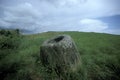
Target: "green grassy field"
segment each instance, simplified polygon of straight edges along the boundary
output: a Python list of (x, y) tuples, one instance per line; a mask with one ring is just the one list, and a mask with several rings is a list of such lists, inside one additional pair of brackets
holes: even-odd
[[(54, 73), (48, 73), (47, 71), (42, 65), (40, 61), (40, 47), (41, 45), (45, 40), (57, 35), (63, 34), (67, 34), (71, 36), (75, 42), (79, 51), (81, 57), (82, 65), (82, 70), (79, 71), (74, 74), (67, 79), (70, 80), (120, 80), (120, 35), (115, 35), (100, 33), (93, 33), (75, 32), (47, 32), (45, 33), (29, 35), (23, 35), (21, 42), (17, 51), (12, 53), (5, 57), (3, 61), (6, 63), (2, 64), (3, 65), (8, 67), (11, 65), (14, 71), (8, 72), (5, 76), (4, 80), (56, 80), (58, 79), (57, 75), (53, 72)], [(6, 65), (9, 64), (9, 66)], [(4, 70), (4, 67), (3, 68)]]

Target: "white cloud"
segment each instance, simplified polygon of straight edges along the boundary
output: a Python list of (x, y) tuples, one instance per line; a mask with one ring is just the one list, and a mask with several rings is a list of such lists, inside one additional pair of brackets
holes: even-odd
[[(18, 4), (15, 6), (7, 6), (4, 10), (4, 16), (0, 19), (0, 23), (2, 27), (7, 28), (18, 28), (24, 30), (32, 31), (36, 33), (38, 32), (51, 31), (78, 31), (97, 32), (106, 32), (109, 28), (107, 24), (101, 21), (96, 19), (96, 18), (113, 15), (120, 14), (120, 9), (118, 5), (119, 5), (120, 0), (36, 0), (36, 3), (35, 0), (31, 0), (29, 3), (29, 1), (24, 3)], [(113, 32), (109, 30), (108, 32)]]
[(41, 29), (43, 29), (43, 31), (76, 31), (91, 32), (106, 32), (107, 28), (108, 30), (108, 25), (105, 23), (99, 20), (95, 19), (81, 19), (77, 20), (69, 21), (64, 22), (64, 20), (62, 23), (62, 20), (60, 24), (56, 23), (58, 21), (55, 22), (54, 20), (53, 23), (49, 22), (44, 23), (44, 25), (47, 25)]
[(106, 28), (107, 30), (108, 26), (106, 23), (105, 23), (99, 20), (93, 19), (82, 19), (80, 22), (81, 27), (82, 27), (81, 31), (92, 32), (104, 32)]
[(73, 6), (74, 6), (79, 4), (84, 0), (56, 0), (56, 3), (60, 6), (70, 6), (68, 7)]
[(77, 17), (81, 18), (81, 17), (83, 18), (88, 17), (86, 18), (91, 18), (95, 17), (94, 18), (106, 16), (112, 16), (110, 15), (120, 14), (120, 10), (119, 5), (120, 1), (118, 0), (52, 0), (51, 3), (53, 5), (56, 7), (56, 10), (51, 12), (51, 11), (48, 12), (54, 14), (52, 15), (56, 14), (57, 17), (57, 15), (72, 16)]
[(18, 28), (24, 30), (24, 29), (27, 30), (32, 31), (36, 30), (38, 26), (37, 22), (39, 21), (37, 20), (43, 17), (41, 16), (42, 14), (29, 3), (23, 3), (25, 4), (21, 4), (15, 7), (7, 7), (7, 8), (4, 12), (4, 17), (1, 19), (0, 24), (3, 24), (1, 26), (5, 28)]

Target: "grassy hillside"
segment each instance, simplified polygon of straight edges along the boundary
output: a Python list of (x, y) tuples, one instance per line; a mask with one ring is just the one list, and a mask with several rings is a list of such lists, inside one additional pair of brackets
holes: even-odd
[[(48, 73), (47, 70), (42, 65), (40, 61), (39, 55), (40, 53), (40, 47), (41, 45), (45, 40), (57, 35), (62, 34), (67, 34), (71, 36), (75, 42), (78, 48), (79, 52), (80, 53), (83, 67), (82, 66), (82, 71), (83, 72), (79, 71), (71, 77), (70, 76), (68, 80), (109, 80), (120, 80), (120, 35), (115, 35), (95, 33), (74, 32), (48, 32), (46, 33), (37, 34), (31, 35), (24, 35), (21, 39), (21, 40), (18, 50), (17, 48), (17, 53), (16, 51), (11, 54), (7, 55), (2, 62), (6, 62), (3, 64), (0, 63), (0, 64), (5, 66), (8, 64), (13, 64), (8, 66), (8, 67), (11, 66), (14, 68), (14, 71), (9, 72), (5, 74), (5, 80), (55, 80), (57, 79), (57, 75), (53, 72), (54, 73)], [(4, 67), (3, 68), (4, 70)]]

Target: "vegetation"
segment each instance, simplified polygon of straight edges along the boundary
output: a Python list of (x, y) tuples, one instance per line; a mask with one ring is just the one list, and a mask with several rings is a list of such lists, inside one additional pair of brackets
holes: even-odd
[(11, 59), (15, 58), (14, 54), (18, 54), (18, 48), (20, 44), (20, 34), (18, 29), (14, 30), (0, 30), (0, 80), (2, 80), (6, 77), (7, 77), (12, 74), (16, 72), (16, 69), (19, 64), (20, 63), (18, 63), (14, 60)]
[[(40, 47), (43, 42), (43, 41), (57, 35), (62, 34), (67, 34), (71, 36), (75, 42), (78, 48), (81, 58), (82, 64), (82, 68), (80, 69), (75, 73), (73, 73), (65, 74), (65, 80), (120, 80), (120, 35), (115, 35), (100, 33), (94, 33), (74, 32), (50, 32), (38, 34), (28, 35), (23, 35), (21, 38), (20, 33), (19, 35), (14, 31), (10, 31), (6, 32), (6, 30), (4, 34), (2, 33), (5, 31), (0, 31), (0, 77), (1, 79), (0, 80), (56, 80), (59, 78), (55, 72), (54, 71), (50, 72), (50, 70), (45, 68), (44, 67), (41, 63), (40, 58)], [(17, 31), (19, 34), (19, 30)], [(4, 43), (4, 47), (3, 45)]]

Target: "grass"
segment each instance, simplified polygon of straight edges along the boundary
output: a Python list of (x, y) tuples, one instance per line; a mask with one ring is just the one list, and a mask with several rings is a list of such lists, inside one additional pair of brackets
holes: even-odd
[(57, 35), (63, 34), (67, 34), (71, 36), (75, 42), (79, 51), (81, 57), (82, 65), (82, 69), (78, 70), (79, 71), (74, 74), (72, 73), (71, 72), (69, 76), (68, 74), (66, 80), (120, 80), (120, 35), (115, 35), (100, 33), (93, 33), (75, 32), (47, 32), (45, 33), (29, 35), (25, 35), (23, 36), (22, 41), (19, 47), (18, 51), (5, 57), (6, 64), (11, 64), (9, 63), (14, 62), (14, 64), (17, 64), (15, 69), (16, 69), (14, 73), (16, 74), (12, 74), (12, 73), (6, 76), (5, 80), (57, 80), (58, 78), (55, 72), (50, 73), (49, 74), (47, 69), (43, 67), (43, 66), (40, 61), (40, 47), (41, 45), (45, 40)]

